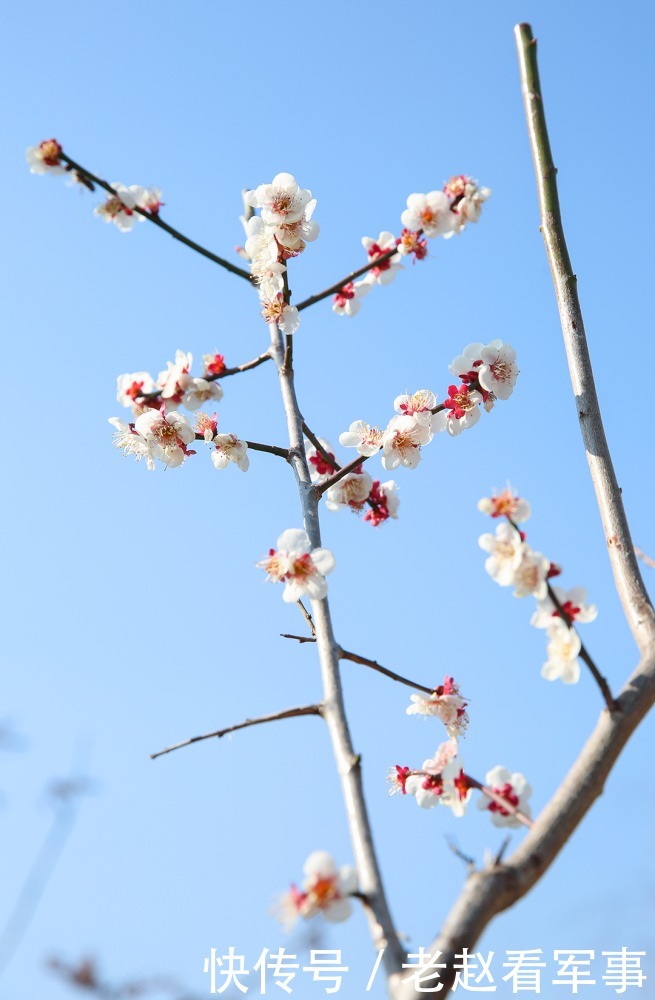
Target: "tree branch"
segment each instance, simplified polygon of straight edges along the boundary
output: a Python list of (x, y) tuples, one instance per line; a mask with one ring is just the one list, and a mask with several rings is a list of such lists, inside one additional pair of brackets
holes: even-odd
[(150, 755), (150, 759), (155, 759), (178, 749), (186, 747), (198, 742), (213, 738), (219, 739), (230, 733), (252, 726), (285, 719), (311, 715), (322, 715), (323, 709), (321, 705), (309, 705), (284, 710), (280, 712), (245, 720), (240, 723), (206, 734), (194, 737), (168, 747), (160, 751)]
[[(398, 976), (406, 953), (395, 931), (386, 898), (373, 841), (373, 837), (364, 797), (360, 760), (353, 748), (346, 717), (339, 671), (340, 649), (334, 637), (327, 597), (322, 600), (312, 600), (312, 619), (316, 636), (324, 690), (323, 713), (329, 731), (340, 780), (360, 889), (369, 902), (366, 913), (375, 949), (384, 949), (384, 962), (389, 978)], [(318, 500), (310, 475), (305, 451), (303, 421), (295, 391), (293, 370), (285, 362), (285, 351), (281, 333), (276, 324), (270, 324), (271, 348), (277, 368), (289, 435), (291, 463), (295, 473), (304, 526), (313, 549), (321, 547)]]
[(515, 29), (522, 87), (538, 190), (542, 231), (554, 284), (569, 367), (583, 439), (617, 588), (625, 614), (639, 649), (643, 654), (655, 640), (655, 615), (640, 574), (618, 484), (603, 427), (577, 290), (577, 279), (573, 271), (565, 239), (560, 210), (555, 168), (549, 141), (538, 72), (536, 43), (529, 25), (520, 23)]
[[(150, 213), (136, 206), (133, 211), (149, 221), (182, 243), (226, 270), (251, 282), (251, 273), (215, 254), (193, 241), (166, 223), (156, 214)], [(109, 183), (101, 179), (79, 164), (62, 151), (59, 155), (60, 159), (67, 163), (70, 169), (77, 171), (81, 176), (89, 179), (115, 197), (120, 197)]]
[(382, 666), (376, 661), (342, 649), (340, 651), (340, 658), (348, 660), (368, 667), (392, 679), (413, 689), (422, 691), (431, 695), (435, 693), (435, 688), (429, 688), (413, 681), (389, 669)]
[(342, 287), (359, 277), (365, 274), (373, 268), (385, 262), (398, 253), (397, 246), (378, 256), (373, 258), (367, 264), (352, 272), (340, 281), (330, 286), (321, 292), (311, 296), (299, 303), (297, 307), (299, 312), (333, 294), (337, 293)]
[(358, 453), (357, 457), (345, 466), (339, 469), (328, 479), (322, 483), (316, 484), (314, 488), (318, 497), (322, 496), (325, 492), (347, 475), (352, 472), (365, 462), (370, 456), (363, 456)]

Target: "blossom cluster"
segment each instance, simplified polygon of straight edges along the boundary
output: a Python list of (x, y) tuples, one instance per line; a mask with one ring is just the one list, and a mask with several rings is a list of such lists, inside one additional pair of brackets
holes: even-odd
[[(109, 185), (112, 191), (101, 205), (95, 207), (94, 214), (106, 222), (112, 223), (122, 232), (129, 232), (137, 221), (142, 222), (148, 215), (157, 216), (162, 205), (162, 192), (157, 188), (152, 188), (136, 185), (126, 186), (118, 181)], [(56, 139), (43, 140), (38, 146), (27, 147), (26, 157), (31, 173), (42, 175), (47, 173), (54, 174), (68, 174), (72, 179), (94, 191), (94, 183), (64, 160), (62, 147)]]
[[(202, 405), (219, 403), (224, 394), (217, 380), (226, 369), (224, 357), (218, 353), (203, 355), (203, 374), (200, 378), (191, 374), (192, 354), (177, 350), (174, 361), (168, 361), (166, 371), (160, 372), (156, 380), (147, 372), (125, 373), (117, 377), (117, 399), (120, 404), (131, 409), (134, 421), (127, 423), (115, 416), (108, 420), (115, 429), (114, 442), (116, 447), (139, 460), (144, 459), (148, 470), (154, 470), (156, 458), (169, 467), (180, 467), (188, 455), (196, 454), (187, 446), (196, 440), (202, 440), (212, 448), (211, 458), (216, 469), (223, 469), (231, 462), (244, 472), (248, 469), (247, 443), (233, 434), (218, 433), (218, 420), (215, 412), (212, 416), (200, 411)], [(181, 406), (197, 414), (195, 429), (187, 417), (177, 412)]]
[(561, 568), (528, 545), (525, 532), (517, 527), (529, 518), (531, 512), (529, 503), (514, 494), (509, 485), (505, 490), (479, 501), (478, 509), (493, 518), (504, 518), (496, 527), (495, 534), (487, 533), (480, 536), (479, 545), (489, 554), (485, 564), (486, 571), (501, 586), (512, 586), (516, 597), (534, 596), (537, 602), (537, 608), (531, 619), (531, 626), (545, 629), (548, 639), (548, 658), (540, 672), (546, 680), (560, 679), (567, 684), (577, 683), (580, 675), (579, 657), (582, 642), (574, 626), (594, 621), (597, 616), (597, 607), (586, 603), (587, 591), (578, 586), (567, 591), (550, 585), (549, 580), (561, 573)]
[(300, 188), (292, 174), (282, 172), (276, 175), (270, 184), (263, 184), (245, 194), (244, 200), (251, 209), (260, 209), (260, 214), (243, 221), (247, 238), (243, 255), (250, 261), (252, 277), (257, 284), (262, 305), (262, 314), (267, 323), (277, 323), (282, 332), (288, 335), (296, 332), (300, 323), (298, 311), (285, 300), (285, 283), (286, 261), (304, 251), (307, 243), (315, 240), (319, 233), (319, 226), (312, 218), (316, 203), (309, 190)]
[(357, 890), (357, 878), (354, 869), (348, 865), (338, 869), (332, 857), (327, 851), (314, 851), (307, 859), (303, 867), (305, 878), (300, 889), (292, 883), (289, 891), (278, 899), (274, 912), (286, 930), (292, 930), (299, 918), (308, 920), (320, 913), (328, 922), (342, 922), (350, 916), (352, 909), (350, 898)]
[(475, 223), (479, 220), (483, 204), (491, 194), (490, 188), (480, 187), (470, 176), (458, 175), (451, 178), (440, 191), (432, 191), (425, 194), (412, 193), (407, 200), (407, 207), (401, 215), (402, 231), (398, 238), (390, 231), (382, 231), (377, 238), (363, 237), (362, 243), (368, 257), (370, 268), (361, 280), (348, 282), (334, 295), (332, 309), (339, 315), (354, 316), (360, 309), (361, 301), (375, 285), (389, 285), (403, 268), (402, 259), (412, 256), (415, 261), (424, 259), (428, 253), (427, 238), (448, 237), (461, 233), (469, 222)]
[[(331, 511), (346, 509), (362, 515), (362, 519), (376, 528), (390, 518), (397, 519), (400, 501), (396, 493), (397, 485), (393, 480), (382, 482), (373, 478), (359, 465), (326, 490), (326, 508)], [(305, 441), (305, 450), (311, 478), (314, 484), (321, 485), (329, 480), (339, 468), (332, 445), (326, 440), (319, 437), (320, 450), (308, 440)]]

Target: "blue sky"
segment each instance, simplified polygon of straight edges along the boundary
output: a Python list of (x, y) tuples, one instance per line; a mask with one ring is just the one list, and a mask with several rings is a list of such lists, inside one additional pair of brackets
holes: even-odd
[[(323, 847), (345, 864), (352, 856), (327, 736), (316, 719), (292, 720), (150, 761), (149, 754), (183, 738), (320, 697), (314, 652), (277, 637), (302, 625), (254, 566), (285, 528), (300, 524), (293, 481), (282, 461), (255, 455), (249, 474), (215, 471), (203, 452), (179, 470), (148, 472), (113, 450), (106, 418), (118, 413), (114, 379), (121, 372), (162, 369), (178, 347), (195, 355), (217, 350), (235, 365), (265, 350), (267, 334), (249, 287), (146, 225), (125, 236), (92, 216), (100, 197), (27, 172), (23, 149), (53, 135), (75, 159), (107, 179), (161, 186), (170, 223), (225, 256), (242, 240), (240, 191), (287, 169), (317, 196), (321, 236), (293, 266), (290, 282), (296, 302), (364, 263), (360, 237), (397, 229), (407, 194), (439, 188), (452, 173), (468, 172), (494, 190), (481, 222), (367, 298), (356, 319), (339, 319), (325, 302), (305, 312), (295, 348), (299, 395), (309, 426), (332, 441), (358, 416), (384, 424), (396, 394), (427, 385), (443, 397), (450, 361), (468, 342), (502, 337), (517, 349), (521, 375), (514, 396), (459, 439), (438, 438), (415, 472), (399, 470), (400, 518), (376, 531), (345, 513), (323, 515), (324, 542), (338, 557), (329, 590), (339, 642), (428, 684), (453, 672), (470, 700), (471, 727), (462, 751), (467, 769), (480, 777), (497, 762), (529, 775), (537, 812), (553, 793), (598, 717), (600, 696), (586, 676), (572, 689), (540, 679), (545, 638), (527, 624), (533, 609), (490, 581), (476, 538), (490, 526), (476, 509), (477, 499), (509, 479), (533, 505), (529, 542), (565, 567), (562, 586), (586, 585), (601, 614), (583, 636), (613, 687), (618, 688), (637, 660), (615, 593), (582, 447), (543, 247), (512, 32), (516, 21), (530, 20), (539, 41), (540, 68), (570, 250), (577, 273), (604, 417), (636, 543), (655, 553), (651, 420), (643, 367), (652, 344), (647, 190), (652, 172), (652, 8), (633, 4), (629, 30), (617, 4), (509, 2), (460, 10), (438, 3), (269, 7), (208, 2), (95, 5), (73, 1), (60, 8), (39, 1), (7, 10), (3, 60), (6, 144), (3, 327), (7, 332), (6, 414), (13, 430), (6, 467), (5, 665), (0, 683), (0, 711), (23, 737), (22, 750), (0, 753), (1, 928), (49, 827), (42, 789), (81, 753), (94, 784), (30, 927), (0, 983), (0, 1000), (70, 996), (43, 966), (47, 957), (96, 955), (109, 980), (168, 973), (204, 996), (203, 957), (232, 945), (255, 961), (262, 948), (293, 947), (266, 912), (312, 850)], [(625, 751), (599, 800), (551, 872), (520, 906), (496, 919), (478, 946), (484, 951), (521, 948), (646, 949), (653, 968), (653, 807), (643, 775), (653, 731), (648, 722)], [(383, 777), (389, 764), (422, 762), (442, 739), (433, 726), (405, 715), (406, 691), (349, 662), (342, 667), (348, 708), (393, 914), (413, 946), (428, 943), (459, 891), (465, 872), (444, 843), (447, 834), (478, 859), (503, 838), (476, 809), (464, 821), (387, 796)], [(220, 426), (250, 438), (284, 445), (284, 421), (273, 370), (267, 366), (225, 383)], [(340, 948), (351, 972), (341, 995), (360, 997), (374, 960), (361, 913), (347, 925), (324, 932), (325, 947)], [(542, 996), (567, 995), (546, 984)]]

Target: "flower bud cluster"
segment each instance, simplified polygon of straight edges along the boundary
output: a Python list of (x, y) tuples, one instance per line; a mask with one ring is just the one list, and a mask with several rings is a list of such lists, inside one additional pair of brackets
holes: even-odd
[(567, 684), (577, 683), (580, 675), (579, 656), (582, 646), (575, 626), (591, 622), (598, 616), (596, 606), (586, 604), (587, 591), (579, 586), (568, 591), (550, 585), (549, 580), (561, 573), (561, 569), (542, 554), (533, 550), (526, 541), (526, 534), (516, 526), (528, 519), (531, 511), (529, 503), (514, 494), (509, 486), (504, 491), (479, 501), (478, 509), (493, 518), (505, 518), (497, 525), (495, 534), (487, 533), (480, 536), (479, 544), (489, 555), (485, 563), (486, 572), (501, 586), (513, 586), (515, 597), (535, 596), (537, 608), (531, 619), (531, 626), (545, 629), (548, 639), (548, 659), (540, 672), (546, 680), (560, 679)]
[(372, 265), (362, 280), (347, 282), (334, 296), (332, 308), (339, 315), (354, 316), (360, 309), (361, 301), (375, 285), (388, 285), (403, 267), (401, 259), (412, 256), (415, 261), (424, 259), (428, 252), (427, 238), (448, 237), (461, 233), (469, 222), (475, 223), (479, 220), (483, 204), (491, 194), (490, 189), (479, 187), (473, 179), (463, 174), (450, 178), (441, 191), (433, 191), (426, 194), (411, 194), (407, 200), (407, 207), (401, 216), (403, 229), (399, 237), (388, 231), (381, 232), (377, 239), (363, 237), (362, 243)]

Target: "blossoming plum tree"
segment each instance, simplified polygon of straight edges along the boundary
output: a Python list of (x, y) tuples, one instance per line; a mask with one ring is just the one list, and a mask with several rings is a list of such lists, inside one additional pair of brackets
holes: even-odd
[[(110, 417), (116, 447), (154, 471), (158, 464), (179, 469), (205, 448), (216, 471), (234, 466), (246, 473), (256, 452), (286, 461), (295, 478), (299, 507), (288, 526), (258, 564), (271, 582), (284, 584), (283, 601), (297, 605), (308, 630), (290, 638), (316, 645), (323, 683), (323, 701), (240, 722), (209, 737), (253, 725), (312, 714), (323, 717), (329, 731), (345, 801), (355, 865), (341, 868), (319, 845), (304, 863), (304, 881), (281, 897), (277, 911), (285, 926), (320, 915), (333, 923), (348, 919), (356, 899), (367, 915), (374, 946), (383, 957), (391, 997), (406, 1000), (424, 993), (405, 972), (408, 957), (392, 919), (381, 877), (362, 788), (361, 765), (350, 738), (339, 672), (340, 661), (348, 658), (414, 690), (406, 714), (424, 716), (445, 729), (445, 738), (419, 766), (393, 763), (388, 776), (391, 792), (413, 797), (423, 810), (445, 805), (461, 818), (475, 792), (478, 804), (496, 826), (524, 827), (528, 835), (508, 860), (497, 857), (469, 875), (462, 894), (429, 950), (440, 957), (440, 991), (444, 996), (455, 982), (457, 965), (495, 914), (519, 900), (545, 871), (592, 804), (623, 745), (655, 699), (655, 618), (638, 570), (602, 426), (575, 285), (564, 241), (537, 70), (535, 44), (528, 25), (520, 25), (516, 32), (546, 243), (555, 284), (582, 431), (619, 593), (642, 658), (620, 694), (614, 695), (583, 643), (577, 628), (598, 616), (581, 586), (565, 590), (550, 584), (562, 569), (548, 557), (530, 547), (524, 528), (531, 506), (510, 488), (478, 502), (479, 511), (497, 522), (495, 531), (480, 535), (488, 575), (519, 598), (533, 597), (537, 602), (530, 624), (547, 632), (547, 657), (541, 676), (570, 685), (580, 680), (580, 660), (587, 666), (605, 702), (600, 720), (565, 781), (541, 815), (532, 820), (528, 779), (502, 765), (491, 766), (482, 782), (464, 769), (460, 745), (470, 722), (467, 701), (456, 678), (448, 675), (436, 686), (397, 673), (338, 645), (328, 602), (328, 573), (340, 587), (336, 556), (322, 546), (319, 513), (322, 498), (329, 512), (349, 508), (376, 530), (399, 515), (397, 483), (374, 472), (378, 459), (385, 473), (415, 470), (438, 435), (457, 437), (511, 396), (519, 375), (515, 349), (501, 339), (458, 346), (440, 397), (428, 387), (398, 396), (390, 406), (387, 427), (371, 426), (361, 412), (344, 413), (339, 445), (357, 454), (342, 465), (333, 446), (305, 423), (294, 384), (294, 353), (302, 312), (330, 296), (335, 314), (352, 319), (375, 286), (386, 287), (400, 274), (405, 259), (425, 260), (431, 241), (460, 235), (479, 221), (491, 192), (467, 175), (454, 175), (439, 190), (410, 194), (400, 217), (401, 230), (362, 238), (366, 263), (322, 292), (292, 304), (287, 274), (319, 233), (315, 198), (286, 171), (244, 193), (245, 246), (238, 250), (248, 269), (230, 262), (187, 238), (163, 220), (161, 190), (106, 182), (72, 159), (54, 138), (26, 151), (32, 173), (67, 175), (88, 189), (103, 188), (108, 196), (94, 214), (126, 233), (147, 220), (251, 285), (257, 293), (269, 343), (256, 358), (230, 367), (220, 353), (204, 355), (201, 370), (194, 373), (193, 357), (181, 349), (155, 379), (147, 370), (117, 376), (117, 399), (129, 417)], [(267, 363), (276, 370), (287, 424), (288, 446), (244, 439), (235, 428), (219, 429), (223, 381)]]

